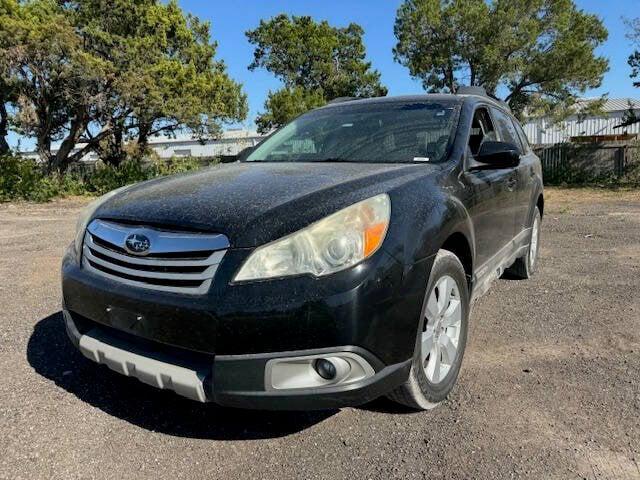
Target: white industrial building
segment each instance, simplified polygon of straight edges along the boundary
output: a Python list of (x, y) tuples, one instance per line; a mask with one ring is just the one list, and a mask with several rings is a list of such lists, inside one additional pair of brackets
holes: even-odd
[(262, 136), (254, 131), (238, 129), (226, 130), (219, 138), (202, 142), (189, 136), (183, 135), (175, 138), (159, 137), (152, 139), (148, 144), (160, 158), (183, 157), (211, 157), (234, 156), (238, 154), (246, 148), (254, 146), (261, 141)]
[[(221, 157), (238, 155), (245, 148), (254, 146), (262, 140), (263, 136), (254, 131), (241, 129), (230, 129), (222, 133), (219, 138), (202, 141), (195, 139), (189, 135), (179, 135), (174, 138), (168, 137), (154, 137), (150, 139), (149, 146), (159, 158), (166, 159), (174, 157)], [(92, 152), (81, 158), (85, 162), (93, 162), (99, 159), (97, 154)], [(38, 153), (34, 151), (21, 153), (25, 157), (39, 159)], [(83, 148), (80, 143), (77, 148)]]
[[(623, 123), (625, 115), (631, 107), (639, 119), (640, 117), (640, 100), (627, 98), (610, 99), (605, 102), (601, 114), (592, 116), (572, 115), (565, 120), (555, 124), (547, 118), (534, 118), (522, 125), (530, 142), (536, 145), (547, 145), (567, 142), (580, 137), (591, 137), (597, 139), (609, 139), (604, 137), (632, 137), (640, 134), (640, 122), (627, 126), (616, 128)], [(593, 101), (588, 99), (582, 101), (577, 104)]]

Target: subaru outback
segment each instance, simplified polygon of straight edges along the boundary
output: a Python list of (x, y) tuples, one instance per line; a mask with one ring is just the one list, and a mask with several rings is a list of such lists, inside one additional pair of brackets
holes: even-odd
[(68, 335), (83, 355), (120, 373), (201, 402), (211, 401), (228, 406), (263, 409), (317, 409), (359, 405), (385, 395), (414, 409), (430, 409), (446, 398), (458, 377), (466, 345), (471, 306), (507, 269), (512, 277), (529, 278), (536, 269), (544, 204), (541, 166), (517, 120), (504, 104), (478, 92), (452, 95), (426, 95), (338, 101), (308, 112), (272, 134), (237, 162), (220, 164), (195, 172), (151, 180), (111, 192), (91, 204), (80, 216), (75, 241), (69, 246), (62, 263), (63, 314)]

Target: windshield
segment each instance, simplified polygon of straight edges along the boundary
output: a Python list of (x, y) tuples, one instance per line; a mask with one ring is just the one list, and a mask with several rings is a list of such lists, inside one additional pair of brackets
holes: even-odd
[(275, 133), (258, 146), (245, 160), (249, 162), (310, 162), (314, 161), (395, 163), (418, 162), (440, 162), (446, 157), (449, 142), (457, 124), (459, 108), (457, 101), (433, 101), (389, 102), (353, 103), (314, 110), (299, 117)]

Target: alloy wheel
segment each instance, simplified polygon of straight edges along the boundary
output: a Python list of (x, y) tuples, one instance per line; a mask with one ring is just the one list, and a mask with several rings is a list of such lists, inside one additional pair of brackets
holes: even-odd
[(429, 296), (426, 307), (426, 315), (421, 340), (421, 359), (423, 368), (429, 382), (436, 384), (442, 382), (457, 359), (462, 319), (462, 307), (459, 288), (456, 282), (451, 276), (445, 275), (437, 281)]
[(537, 215), (536, 215), (533, 223), (531, 236), (531, 240), (529, 252), (529, 264), (531, 268), (533, 268), (537, 259), (538, 248), (539, 232), (539, 219)]

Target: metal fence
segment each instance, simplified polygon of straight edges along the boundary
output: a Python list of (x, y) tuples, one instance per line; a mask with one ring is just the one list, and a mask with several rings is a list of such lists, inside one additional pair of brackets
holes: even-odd
[(545, 183), (550, 184), (559, 184), (563, 183), (582, 184), (605, 182), (609, 183), (621, 180), (637, 170), (640, 165), (640, 147), (636, 144), (587, 144), (559, 143), (561, 144), (537, 146), (533, 149), (541, 159)]

